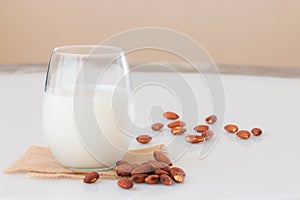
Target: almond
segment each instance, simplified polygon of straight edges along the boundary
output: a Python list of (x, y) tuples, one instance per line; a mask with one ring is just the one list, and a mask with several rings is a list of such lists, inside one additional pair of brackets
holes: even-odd
[(156, 160), (160, 162), (163, 162), (170, 166), (172, 166), (172, 163), (168, 157), (162, 152), (158, 151), (154, 151), (153, 154), (153, 155), (155, 159)]
[(139, 135), (136, 139), (139, 143), (144, 144), (149, 143), (152, 139), (153, 138), (149, 135), (145, 135), (147, 134), (143, 135)]
[(153, 172), (154, 171), (155, 171), (153, 167), (149, 164), (141, 164), (143, 165), (138, 165), (138, 166), (132, 169), (131, 174), (131, 175), (138, 174), (148, 174)]
[(164, 174), (169, 176), (170, 174), (170, 173), (162, 169), (158, 169), (160, 170), (155, 170), (154, 173), (156, 175), (160, 175)]
[(187, 124), (186, 123), (180, 120), (178, 120), (173, 122), (172, 122), (167, 125), (169, 128), (179, 127), (183, 127)]
[(178, 183), (182, 183), (184, 180), (184, 176), (182, 172), (175, 170), (171, 168), (171, 176), (175, 182), (176, 181)]
[(163, 174), (160, 176), (160, 180), (162, 184), (167, 185), (171, 185), (172, 183), (172, 179), (170, 178), (171, 177), (165, 174)]
[(145, 178), (149, 175), (147, 174), (134, 174), (134, 175), (130, 177), (130, 180), (135, 183), (141, 183), (145, 182)]
[(146, 163), (149, 163), (155, 171), (156, 170), (163, 168), (161, 167), (163, 167), (162, 162), (161, 162), (154, 160), (150, 160)]
[(184, 180), (184, 176), (185, 172), (184, 175), (181, 171), (175, 170), (171, 168), (171, 176), (173, 179), (175, 181), (179, 183), (183, 182)]
[(120, 179), (119, 179), (117, 183), (118, 185), (119, 186), (124, 189), (129, 189), (133, 187), (133, 183), (130, 179), (126, 178), (122, 178)]
[(210, 128), (206, 125), (198, 125), (194, 127), (194, 130), (197, 132), (201, 132), (202, 134), (202, 132), (207, 130)]
[(242, 139), (249, 139), (251, 135), (249, 131), (243, 130), (241, 130), (237, 132), (236, 135)]
[(212, 115), (208, 116), (205, 120), (207, 124), (214, 124), (217, 120), (217, 116), (215, 115)]
[(178, 173), (177, 173), (174, 175), (173, 176), (174, 181), (179, 182), (177, 183), (182, 183), (184, 180), (184, 176), (182, 174)]
[(172, 120), (180, 118), (179, 117), (179, 115), (174, 112), (172, 112), (168, 111), (168, 112), (163, 113), (163, 116), (168, 119), (172, 119)]
[(171, 133), (174, 135), (180, 135), (184, 133), (185, 131), (186, 133), (186, 129), (182, 127), (174, 127), (173, 129), (172, 127)]
[(135, 167), (134, 165), (127, 163), (123, 163), (125, 164), (122, 164), (118, 166), (115, 168), (117, 175), (122, 176), (127, 176), (131, 174), (131, 172)]
[(152, 130), (157, 131), (161, 130), (163, 128), (164, 124), (160, 123), (156, 123), (151, 126)]
[(253, 128), (251, 131), (251, 133), (255, 136), (260, 136), (262, 134), (262, 130), (259, 128)]
[(185, 138), (186, 141), (193, 144), (199, 143), (204, 141), (205, 140), (205, 136), (199, 135), (194, 135), (190, 134), (192, 135), (187, 135)]
[(186, 176), (186, 174), (182, 168), (177, 167), (173, 167), (172, 166), (171, 171), (180, 173), (184, 176)]
[(155, 184), (159, 183), (160, 179), (160, 176), (158, 175), (149, 175), (149, 176), (145, 178), (145, 182), (149, 184)]
[(231, 133), (235, 133), (239, 130), (237, 125), (231, 124), (229, 124), (224, 127), (224, 128), (227, 132)]
[(88, 183), (88, 184), (96, 182), (99, 178), (99, 174), (96, 172), (88, 172), (90, 173), (86, 174), (85, 178), (83, 180), (84, 183)]

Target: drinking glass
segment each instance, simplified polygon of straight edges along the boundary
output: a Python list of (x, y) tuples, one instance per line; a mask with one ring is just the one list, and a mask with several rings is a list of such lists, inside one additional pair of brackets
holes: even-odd
[(70, 169), (103, 170), (114, 167), (116, 161), (121, 159), (127, 149), (131, 138), (127, 133), (130, 125), (130, 116), (128, 102), (128, 97), (130, 90), (130, 80), (128, 66), (124, 53), (121, 49), (117, 47), (90, 45), (74, 45), (54, 48), (50, 59), (45, 83), (43, 105), (43, 126), (46, 139), (50, 149), (54, 156), (61, 165)]

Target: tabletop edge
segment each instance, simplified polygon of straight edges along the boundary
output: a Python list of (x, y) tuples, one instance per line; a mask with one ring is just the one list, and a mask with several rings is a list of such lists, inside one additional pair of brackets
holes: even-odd
[[(279, 77), (300, 79), (300, 68), (296, 67), (280, 66), (264, 66), (242, 65), (235, 65), (221, 64), (217, 64), (217, 69), (212, 67), (209, 65), (201, 65), (201, 70), (200, 68), (201, 73), (216, 73), (232, 75), (260, 76), (273, 77)], [(8, 74), (31, 73), (45, 73), (47, 69), (47, 63), (36, 63), (32, 64), (0, 64), (0, 74)], [(178, 72), (187, 73), (191, 73), (198, 72), (194, 68), (189, 65), (181, 63), (158, 62), (169, 67)], [(159, 66), (153, 66), (153, 67), (137, 69), (136, 67), (145, 64), (143, 63), (129, 63), (131, 70), (146, 72), (166, 72), (168, 71)]]

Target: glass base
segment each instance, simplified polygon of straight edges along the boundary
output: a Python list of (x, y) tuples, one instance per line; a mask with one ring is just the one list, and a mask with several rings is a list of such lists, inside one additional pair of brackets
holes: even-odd
[(108, 167), (94, 168), (77, 168), (67, 167), (67, 169), (74, 171), (90, 172), (95, 171), (104, 171), (109, 170), (114, 168), (112, 167)]

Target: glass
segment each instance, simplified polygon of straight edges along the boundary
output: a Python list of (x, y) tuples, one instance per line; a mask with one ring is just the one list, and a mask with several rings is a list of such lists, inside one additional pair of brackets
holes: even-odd
[(116, 47), (89, 45), (77, 45), (73, 46), (63, 46), (54, 49), (50, 59), (46, 78), (44, 91), (43, 110), (43, 126), (46, 139), (51, 150), (57, 161), (65, 167), (72, 169), (103, 170), (114, 167), (116, 161), (121, 159), (128, 147), (130, 139), (129, 134), (127, 134), (130, 123), (130, 117), (128, 103), (128, 97), (130, 90), (130, 82), (128, 66), (125, 56), (122, 49)]

